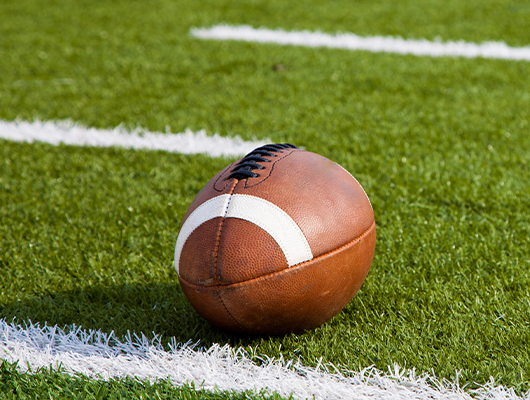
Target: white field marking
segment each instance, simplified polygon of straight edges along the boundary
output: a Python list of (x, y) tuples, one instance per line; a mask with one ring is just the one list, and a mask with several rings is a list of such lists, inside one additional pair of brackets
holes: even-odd
[(247, 154), (254, 149), (267, 143), (266, 141), (257, 141), (247, 142), (237, 136), (233, 138), (223, 137), (218, 134), (209, 137), (204, 130), (194, 132), (187, 130), (183, 133), (155, 133), (139, 128), (132, 132), (126, 131), (123, 127), (119, 126), (111, 130), (88, 128), (68, 120), (60, 121), (40, 121), (30, 122), (17, 120), (15, 121), (0, 121), (0, 138), (21, 142), (31, 143), (37, 141), (57, 145), (62, 144), (78, 146), (103, 147), (122, 147), (130, 149), (137, 149), (160, 150), (184, 154), (193, 154), (204, 153), (214, 157), (221, 156), (239, 156)]
[[(16, 363), (21, 372), (34, 373), (43, 368), (58, 370), (71, 375), (81, 374), (89, 378), (108, 380), (112, 378), (134, 377), (154, 382), (158, 379), (168, 379), (176, 385), (194, 382), (197, 389), (229, 391), (264, 390), (269, 393), (276, 392), (286, 397), (292, 393), (295, 399), (381, 399), (412, 400), (416, 399), (443, 400), (501, 400), (520, 400), (513, 390), (494, 384), (493, 380), (478, 389), (464, 391), (458, 383), (403, 369), (396, 365), (385, 372), (370, 367), (357, 372), (340, 370), (332, 365), (319, 364), (316, 368), (304, 366), (298, 361), (287, 361), (283, 359), (260, 358), (243, 350), (216, 344), (207, 349), (188, 344), (177, 344), (174, 340), (170, 342), (169, 351), (163, 348), (159, 337), (150, 340), (144, 336), (129, 335), (125, 340), (118, 340), (113, 333), (107, 334), (100, 331), (86, 330), (73, 325), (65, 331), (60, 328), (30, 324), (24, 327), (0, 320), (0, 358), (10, 363)], [(256, 365), (258, 360), (262, 361), (260, 366)]]
[(361, 50), (373, 52), (382, 52), (436, 57), (449, 56), (472, 58), (485, 58), (530, 61), (530, 46), (522, 47), (509, 47), (504, 42), (489, 41), (478, 44), (462, 41), (431, 41), (423, 39), (404, 39), (399, 37), (383, 36), (373, 36), (363, 37), (350, 33), (343, 33), (329, 34), (321, 32), (303, 31), (286, 31), (279, 29), (255, 28), (245, 25), (237, 26), (219, 25), (208, 28), (192, 28), (190, 32), (192, 36), (202, 39), (230, 40), (310, 47), (323, 47), (352, 50)]
[(175, 250), (175, 268), (178, 274), (180, 257), (185, 242), (195, 229), (205, 222), (217, 217), (234, 218), (242, 219), (251, 222), (267, 232), (277, 243), (285, 256), (289, 267), (313, 259), (312, 252), (305, 236), (294, 220), (283, 210), (267, 200), (253, 196), (241, 194), (225, 194), (213, 198), (203, 203), (191, 213), (183, 225), (177, 238)]

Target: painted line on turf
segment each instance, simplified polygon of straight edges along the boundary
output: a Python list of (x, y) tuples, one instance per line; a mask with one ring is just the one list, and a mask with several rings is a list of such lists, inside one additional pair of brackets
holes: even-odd
[(183, 133), (154, 133), (140, 128), (130, 133), (120, 126), (110, 130), (88, 128), (68, 120), (62, 121), (38, 121), (30, 122), (18, 120), (14, 121), (0, 121), (0, 138), (14, 141), (31, 143), (35, 141), (56, 145), (61, 144), (79, 146), (102, 147), (121, 147), (129, 149), (136, 149), (159, 150), (184, 154), (196, 154), (203, 153), (213, 157), (222, 156), (243, 156), (257, 147), (264, 145), (268, 141), (244, 141), (239, 137), (223, 137), (218, 134), (209, 137), (204, 130), (194, 132), (187, 130)]
[(322, 47), (352, 50), (361, 50), (373, 52), (380, 52), (437, 57), (447, 56), (473, 58), (482, 58), (530, 61), (530, 46), (522, 47), (510, 47), (502, 42), (491, 41), (480, 43), (474, 43), (462, 41), (431, 41), (424, 39), (406, 39), (388, 36), (373, 36), (363, 37), (350, 33), (342, 33), (330, 34), (321, 32), (303, 31), (286, 31), (279, 29), (256, 28), (246, 25), (237, 26), (223, 25), (219, 25), (209, 28), (192, 28), (189, 33), (196, 38), (220, 40), (233, 40), (262, 43), (270, 43), (308, 47)]
[(493, 380), (479, 389), (463, 390), (457, 383), (432, 377), (426, 374), (419, 375), (413, 370), (407, 370), (394, 366), (385, 373), (372, 367), (357, 372), (342, 371), (331, 365), (319, 365), (315, 368), (302, 365), (299, 361), (294, 362), (281, 359), (259, 358), (239, 349), (215, 344), (207, 350), (188, 344), (177, 344), (174, 340), (170, 341), (169, 350), (163, 348), (159, 336), (151, 340), (143, 336), (130, 335), (121, 341), (114, 335), (70, 325), (66, 330), (48, 326), (41, 327), (37, 324), (22, 326), (0, 320), (0, 358), (10, 363), (17, 363), (18, 369), (23, 372), (34, 373), (40, 369), (52, 369), (73, 375), (81, 374), (92, 379), (104, 379), (132, 377), (153, 382), (159, 379), (169, 379), (175, 386), (193, 382), (198, 389), (229, 391), (264, 390), (272, 395), (274, 391), (287, 398), (291, 393), (296, 399), (408, 399), (453, 400), (492, 399), (520, 400), (514, 391), (494, 384)]

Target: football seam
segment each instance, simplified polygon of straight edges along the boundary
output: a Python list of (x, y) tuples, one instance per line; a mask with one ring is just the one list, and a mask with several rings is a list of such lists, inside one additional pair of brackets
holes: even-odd
[[(218, 280), (220, 276), (219, 269), (219, 252), (222, 233), (223, 228), (227, 213), (230, 206), (231, 201), (233, 192), (234, 192), (238, 182), (236, 182), (232, 187), (228, 193), (230, 196), (228, 200), (224, 211), (224, 215), (221, 219), (218, 230), (218, 232), (214, 249), (214, 275)], [(217, 296), (221, 304), (226, 312), (236, 325), (240, 326), (243, 330), (247, 330), (242, 324), (238, 322), (228, 309), (222, 298), (218, 290)]]
[(217, 235), (214, 247), (213, 257), (214, 265), (214, 275), (218, 280), (220, 276), (219, 271), (219, 252), (221, 239), (223, 228), (227, 213), (231, 203), (232, 195), (237, 185), (237, 181), (236, 184), (232, 186), (228, 193), (229, 197), (225, 208), (224, 213), (219, 224)]
[(339, 164), (335, 164), (344, 170), (345, 172), (349, 174), (362, 190), (365, 196), (369, 203), (369, 204), (373, 212), (373, 207), (371, 203), (370, 199), (363, 187), (353, 175), (353, 174), (341, 165)]
[(230, 287), (234, 287), (240, 285), (246, 284), (257, 280), (267, 278), (284, 272), (288, 270), (291, 270), (302, 267), (307, 264), (336, 253), (360, 240), (376, 227), (375, 219), (368, 229), (358, 236), (347, 243), (337, 248), (330, 251), (310, 260), (300, 263), (290, 267), (286, 267), (274, 272), (265, 274), (243, 281), (224, 284), (217, 284), (209, 286), (205, 285), (199, 285), (190, 282), (183, 278), (179, 274), (179, 279), (183, 279), (189, 286), (199, 289), (209, 289), (214, 290), (222, 288)]
[(248, 331), (248, 329), (235, 319), (235, 317), (231, 314), (223, 300), (221, 295), (220, 291), (217, 291), (217, 296), (224, 309), (226, 312), (236, 325), (238, 325), (242, 330), (247, 331)]

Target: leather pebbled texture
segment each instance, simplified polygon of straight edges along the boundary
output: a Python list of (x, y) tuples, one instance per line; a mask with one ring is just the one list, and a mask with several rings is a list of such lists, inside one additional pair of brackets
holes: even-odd
[(368, 198), (359, 183), (345, 170), (337, 164), (319, 155), (297, 149), (283, 149), (270, 156), (262, 157), (271, 161), (259, 163), (263, 168), (254, 171), (260, 176), (243, 179), (226, 179), (238, 162), (230, 165), (211, 179), (196, 197), (185, 214), (182, 224), (202, 204), (216, 196), (242, 194), (264, 199), (283, 210), (298, 225), (309, 245), (313, 259), (289, 267), (285, 255), (272, 237), (260, 227), (248, 221), (236, 218), (216, 217), (197, 227), (186, 240), (178, 257), (180, 284), (190, 303), (206, 319), (218, 327), (237, 332), (277, 335), (314, 328), (337, 314), (353, 297), (363, 283), (371, 265), (375, 249), (376, 231), (373, 211)]

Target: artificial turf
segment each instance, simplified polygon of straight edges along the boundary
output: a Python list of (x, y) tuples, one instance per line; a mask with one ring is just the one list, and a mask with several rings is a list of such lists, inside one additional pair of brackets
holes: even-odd
[(1, 3), (0, 48), (5, 56), (0, 64), (0, 119), (71, 119), (94, 127), (142, 126), (151, 130), (197, 130), (291, 142), (334, 159), (354, 174), (368, 193), (374, 208), (378, 230), (376, 254), (370, 275), (358, 295), (339, 315), (315, 331), (277, 338), (256, 338), (231, 335), (211, 327), (192, 310), (181, 293), (171, 261), (179, 223), (189, 203), (207, 180), (231, 160), (153, 152), (0, 142), (0, 318), (117, 331), (153, 332), (182, 341), (218, 342), (246, 346), (273, 357), (299, 358), (313, 366), (319, 358), (353, 370), (372, 365), (384, 370), (394, 363), (452, 379), (460, 371), (460, 384), (486, 383), (490, 377), (521, 392), (529, 389), (530, 253), (527, 211), (530, 207), (530, 97), (530, 63), (479, 59), (434, 58), (198, 40), (187, 35), (190, 27), (221, 23), (376, 34), (477, 41), (502, 40), (513, 46), (530, 43), (527, 30), (528, 6), (506, 2), (424, 2), (421, 8), (412, 2), (314, 2), (296, 3), (248, 1), (235, 4), (219, 1), (17, 1)]
[(81, 375), (77, 376), (70, 376), (55, 370), (43, 370), (35, 371), (31, 374), (21, 373), (14, 364), (9, 364), (4, 361), (0, 365), (0, 399), (46, 399), (107, 400), (149, 399), (158, 400), (171, 399), (194, 400), (279, 400), (283, 398), (278, 395), (262, 392), (248, 391), (240, 393), (233, 391), (207, 391), (198, 389), (194, 384), (176, 386), (167, 380), (159, 380), (155, 382), (143, 381), (128, 377), (123, 379), (112, 379), (108, 381), (104, 381), (89, 379)]

